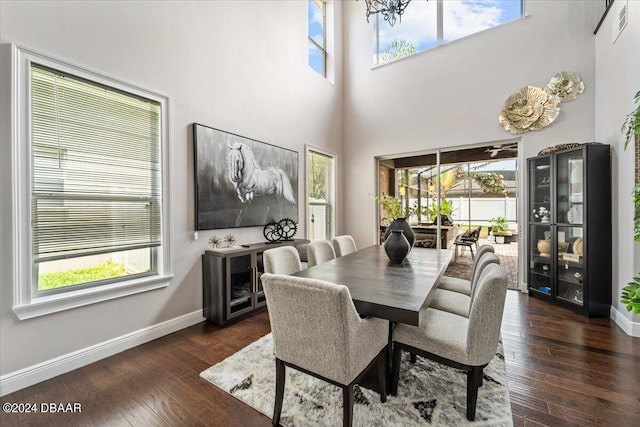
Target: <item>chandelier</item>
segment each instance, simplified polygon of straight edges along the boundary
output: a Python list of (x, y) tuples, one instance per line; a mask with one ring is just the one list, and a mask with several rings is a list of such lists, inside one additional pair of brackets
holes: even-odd
[(405, 9), (412, 0), (365, 0), (367, 9), (366, 12), (367, 22), (369, 22), (369, 16), (373, 14), (381, 13), (386, 21), (392, 26), (396, 23), (397, 16), (400, 21)]

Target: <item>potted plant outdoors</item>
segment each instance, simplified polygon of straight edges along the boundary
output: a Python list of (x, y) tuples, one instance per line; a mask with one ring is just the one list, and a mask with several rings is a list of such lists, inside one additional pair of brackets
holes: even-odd
[[(625, 136), (625, 143), (624, 145), (625, 151), (630, 141), (640, 135), (640, 91), (638, 91), (634, 97), (634, 101), (637, 106), (626, 118), (621, 130)], [(640, 277), (634, 277), (632, 282), (630, 282), (622, 290), (620, 300), (621, 303), (625, 304), (626, 310), (635, 314), (640, 314)], [(635, 206), (634, 225), (634, 236), (636, 242), (640, 242), (640, 182), (635, 184), (633, 191), (633, 197)]]
[[(440, 212), (442, 223), (444, 226), (452, 225), (451, 215), (454, 210), (452, 201), (444, 199), (442, 199), (440, 206)], [(428, 217), (433, 224), (437, 223), (438, 210), (438, 206), (435, 200), (428, 207), (422, 208), (421, 215)]]
[(505, 237), (511, 235), (508, 222), (506, 218), (501, 216), (497, 216), (499, 217), (489, 218), (491, 232), (495, 238), (495, 242), (498, 244), (505, 244)]
[(384, 210), (386, 212), (386, 216), (381, 217), (381, 221), (384, 222), (389, 223), (384, 235), (384, 241), (388, 238), (392, 229), (402, 229), (412, 248), (415, 241), (415, 235), (408, 221), (409, 218), (417, 213), (417, 208), (404, 206), (400, 200), (389, 195), (382, 195), (382, 197), (372, 196), (376, 201)]

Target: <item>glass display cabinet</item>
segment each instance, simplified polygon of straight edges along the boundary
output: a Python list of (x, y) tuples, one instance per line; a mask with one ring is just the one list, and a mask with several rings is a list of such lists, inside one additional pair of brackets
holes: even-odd
[(528, 262), (527, 283), (530, 296), (540, 297), (572, 309), (589, 316), (606, 317), (610, 316), (612, 275), (611, 264), (611, 196), (610, 149), (607, 144), (582, 144), (578, 147), (528, 159)]

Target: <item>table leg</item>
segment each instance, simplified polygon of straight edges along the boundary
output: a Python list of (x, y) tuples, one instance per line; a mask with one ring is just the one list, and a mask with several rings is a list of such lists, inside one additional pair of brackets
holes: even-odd
[(387, 352), (387, 370), (386, 368), (387, 380), (386, 382), (387, 386), (387, 394), (389, 395), (391, 391), (391, 383), (393, 351), (393, 330), (395, 326), (396, 322), (389, 321), (388, 341)]

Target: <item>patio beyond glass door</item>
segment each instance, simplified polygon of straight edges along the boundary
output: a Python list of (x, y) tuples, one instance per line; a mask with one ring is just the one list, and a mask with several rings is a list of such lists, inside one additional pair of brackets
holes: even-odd
[(335, 155), (320, 152), (312, 149), (308, 149), (307, 154), (307, 228), (307, 238), (312, 241), (319, 240), (330, 240), (334, 237), (335, 231)]

